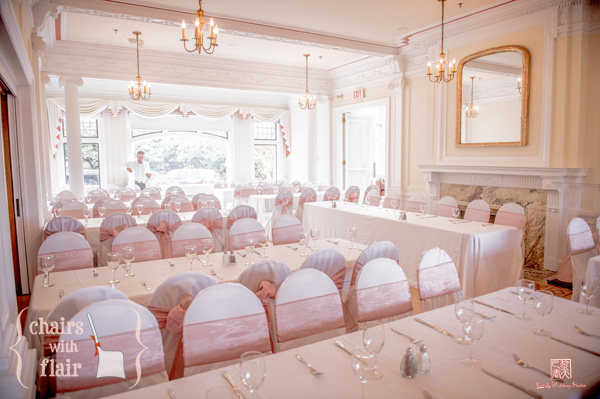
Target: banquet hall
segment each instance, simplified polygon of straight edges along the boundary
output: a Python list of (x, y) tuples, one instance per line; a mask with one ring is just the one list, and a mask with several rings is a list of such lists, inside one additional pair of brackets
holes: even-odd
[[(402, 391), (409, 397), (567, 397), (600, 397), (600, 244), (600, 73), (600, 2), (596, 0), (432, 0), (293, 2), (223, 0), (0, 0), (0, 106), (3, 161), (0, 176), (0, 397), (238, 397), (391, 397)], [(409, 347), (419, 368), (428, 349), (432, 369), (407, 379), (403, 356)], [(42, 332), (44, 321), (60, 321), (61, 311), (85, 332)], [(101, 377), (101, 358), (125, 356), (121, 377), (113, 368)], [(369, 333), (385, 330), (385, 345), (373, 351), (365, 342)], [(258, 383), (242, 373), (245, 366), (262, 366)], [(80, 378), (55, 374), (68, 361)], [(56, 342), (75, 342), (75, 353), (57, 349)], [(539, 372), (518, 368), (516, 353)], [(473, 321), (459, 318), (466, 301)], [(144, 355), (128, 351), (139, 343), (149, 351)], [(472, 391), (462, 390), (454, 380), (472, 383)], [(382, 280), (361, 280), (368, 271)], [(259, 313), (242, 313), (257, 302)], [(466, 331), (477, 321), (480, 335)], [(465, 346), (449, 341), (464, 335)], [(270, 274), (250, 273), (267, 267)]]

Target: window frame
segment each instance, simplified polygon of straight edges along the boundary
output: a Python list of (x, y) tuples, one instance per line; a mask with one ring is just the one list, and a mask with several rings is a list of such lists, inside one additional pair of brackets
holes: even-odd
[[(279, 179), (283, 176), (283, 146), (281, 133), (280, 120), (273, 122), (263, 122), (256, 118), (252, 117), (252, 141), (254, 150), (258, 146), (276, 146), (275, 150), (276, 154), (275, 159), (275, 169), (273, 175), (273, 180), (275, 181)], [(275, 139), (259, 139), (255, 138), (256, 134), (254, 129), (255, 123), (268, 124), (270, 123), (275, 125), (276, 133)], [(256, 165), (255, 150), (252, 153), (252, 178), (257, 180), (256, 171)]]

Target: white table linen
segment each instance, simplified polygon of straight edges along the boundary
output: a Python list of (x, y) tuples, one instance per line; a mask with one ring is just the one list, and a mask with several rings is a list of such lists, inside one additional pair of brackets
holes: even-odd
[(419, 214), (407, 212), (407, 221), (399, 221), (393, 210), (358, 205), (337, 201), (337, 208), (332, 208), (330, 202), (321, 202), (305, 204), (303, 225), (307, 230), (313, 227), (319, 227), (322, 238), (335, 237), (346, 237), (346, 229), (350, 226), (358, 227), (356, 242), (367, 245), (384, 240), (392, 241), (397, 247), (400, 253), (400, 265), (403, 269), (411, 286), (417, 287), (416, 272), (424, 251), (436, 247), (445, 250), (455, 263), (464, 294), (473, 297), (514, 285), (520, 277), (523, 263), (519, 230), (513, 227), (467, 221), (462, 221), (456, 224), (446, 217), (428, 215), (426, 219), (421, 219)]
[[(586, 275), (591, 276), (595, 276), (598, 278), (598, 282), (600, 285), (600, 255), (589, 259), (586, 271)], [(600, 290), (590, 300), (590, 305), (596, 308), (600, 308)], [(579, 302), (585, 305), (586, 301), (586, 297), (584, 295), (580, 295)], [(600, 309), (591, 309), (597, 312), (600, 312)]]
[(234, 189), (233, 187), (229, 188), (214, 188), (212, 194), (218, 198), (221, 203), (222, 209), (231, 209), (233, 204), (233, 199)]

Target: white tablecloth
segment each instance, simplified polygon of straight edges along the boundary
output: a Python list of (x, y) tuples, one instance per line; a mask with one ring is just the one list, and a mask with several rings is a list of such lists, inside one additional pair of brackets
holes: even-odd
[[(378, 357), (378, 369), (384, 374), (382, 379), (368, 381), (364, 387), (366, 398), (423, 398), (422, 390), (426, 390), (438, 399), (447, 398), (475, 399), (486, 398), (532, 398), (525, 393), (485, 374), (478, 368), (470, 368), (460, 364), (460, 359), (469, 356), (472, 346), (456, 344), (451, 338), (414, 321), (415, 317), (425, 320), (459, 337), (462, 329), (454, 314), (454, 307), (450, 306), (390, 323), (385, 326), (385, 344)], [(474, 356), (482, 362), (483, 367), (541, 395), (545, 398), (579, 398), (600, 379), (600, 358), (591, 354), (534, 334), (532, 330), (540, 326), (539, 316), (535, 316), (533, 321), (521, 321), (512, 316), (477, 304), (476, 311), (496, 318), (486, 321), (484, 336), (474, 347)], [(358, 398), (362, 387), (352, 371), (350, 357), (333, 344), (336, 339), (332, 339), (265, 357), (266, 378), (256, 397), (265, 398), (305, 399)], [(208, 390), (214, 387), (225, 387), (232, 392), (220, 372), (227, 370), (248, 399), (253, 398), (244, 388), (239, 376), (239, 365), (227, 367), (141, 389), (135, 389), (112, 397), (125, 399), (169, 397), (167, 392), (171, 388), (177, 399), (205, 398)], [(554, 309), (543, 325), (556, 337), (595, 351), (600, 351), (600, 342), (598, 338), (582, 336), (575, 331), (574, 324), (591, 333), (600, 334), (600, 316), (583, 316), (576, 311), (581, 305), (559, 298), (554, 298)], [(400, 374), (400, 360), (409, 346), (417, 353), (419, 345), (413, 345), (404, 337), (391, 332), (392, 326), (416, 339), (424, 340), (431, 358), (432, 366), (429, 374), (405, 380)], [(521, 368), (511, 357), (511, 353), (517, 353), (526, 363), (550, 373), (550, 359), (569, 359), (571, 364), (571, 375), (561, 384), (534, 370)], [(521, 309), (520, 300), (509, 289), (489, 294), (479, 299), (518, 313)], [(362, 346), (362, 331), (336, 338), (349, 347)], [(305, 366), (294, 358), (298, 353), (324, 374), (314, 378)]]
[(215, 188), (212, 194), (216, 196), (219, 200), (221, 203), (222, 209), (232, 209), (234, 188)]
[[(596, 256), (589, 259), (586, 271), (587, 276), (596, 276), (600, 285), (600, 256)], [(597, 308), (600, 308), (600, 292), (599, 290), (590, 300), (590, 306), (593, 306)], [(584, 295), (580, 295), (579, 301), (584, 304), (586, 303), (586, 298)], [(596, 312), (600, 312), (600, 309), (597, 309)]]
[(395, 243), (400, 253), (400, 263), (411, 285), (416, 287), (416, 271), (424, 251), (436, 247), (444, 249), (455, 263), (464, 293), (468, 296), (473, 297), (514, 285), (520, 277), (522, 268), (521, 241), (519, 230), (513, 227), (502, 226), (477, 222), (451, 223), (450, 219), (443, 217), (430, 217), (422, 220), (418, 214), (407, 213), (408, 221), (399, 221), (392, 210), (370, 207), (366, 210), (363, 206), (337, 201), (337, 208), (332, 208), (329, 202), (306, 203), (304, 213), (304, 228), (319, 227), (323, 238), (334, 237), (346, 237), (346, 229), (350, 226), (357, 226), (358, 234), (355, 241), (368, 246), (378, 241), (387, 240)]
[[(276, 195), (272, 194), (266, 195), (250, 195), (248, 198), (248, 204), (256, 210), (257, 214), (257, 219), (263, 226), (267, 226), (270, 219), (269, 213), (273, 212)], [(294, 213), (298, 206), (300, 195), (300, 193), (293, 193), (293, 207)], [(317, 201), (323, 201), (324, 195), (324, 191), (319, 191), (321, 192), (317, 192)]]

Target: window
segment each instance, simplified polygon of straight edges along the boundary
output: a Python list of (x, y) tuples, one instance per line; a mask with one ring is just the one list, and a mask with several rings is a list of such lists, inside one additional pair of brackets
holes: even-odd
[(254, 177), (265, 180), (277, 180), (278, 176), (278, 159), (280, 155), (279, 122), (268, 123), (259, 121), (254, 118), (253, 125), (254, 147)]
[[(94, 118), (91, 119), (81, 119), (80, 124), (82, 143), (82, 154), (84, 181), (84, 185), (88, 188), (100, 188), (102, 183), (101, 162), (101, 132), (101, 120)], [(66, 125), (65, 118), (63, 118), (62, 126), (63, 134), (62, 144), (63, 148), (62, 154), (63, 162), (62, 162), (64, 173), (64, 184), (69, 184), (68, 153), (68, 145), (66, 131)]]
[[(83, 138), (98, 138), (98, 119), (82, 119), (80, 124), (81, 136)], [(63, 137), (67, 137), (66, 123), (65, 118), (63, 118), (62, 127), (63, 133)]]

